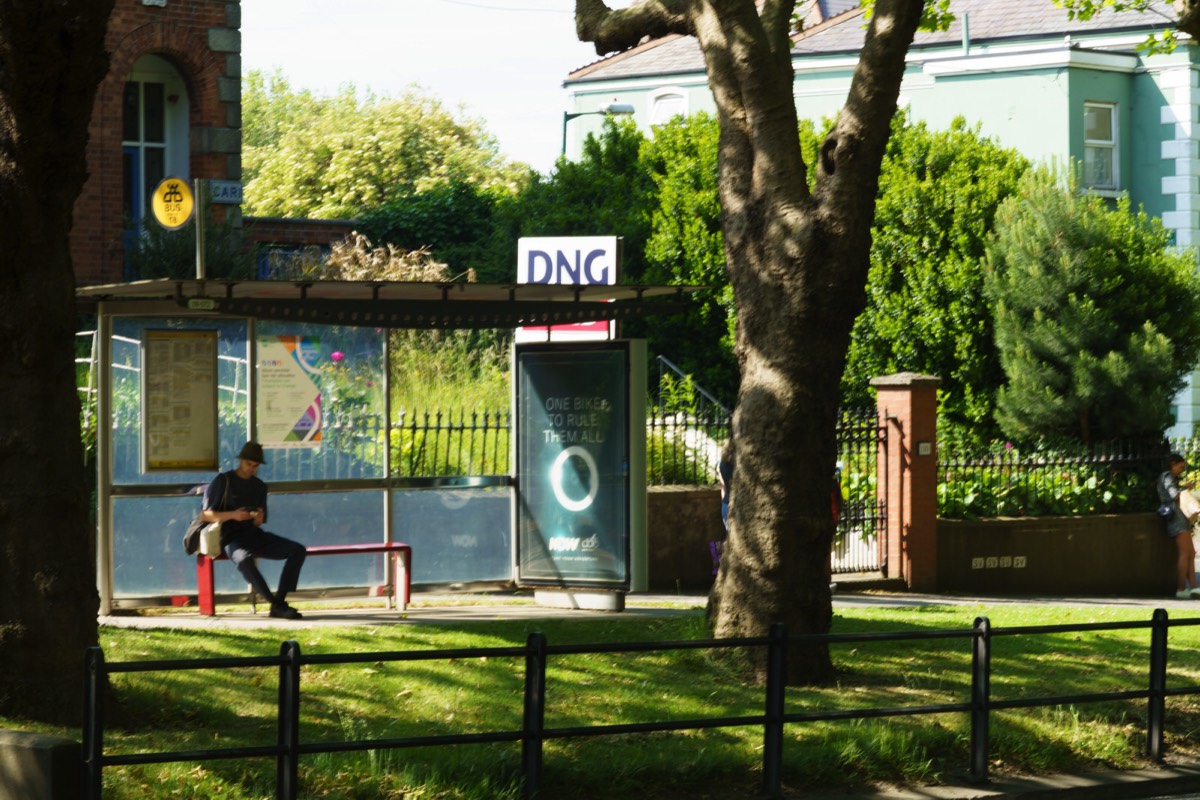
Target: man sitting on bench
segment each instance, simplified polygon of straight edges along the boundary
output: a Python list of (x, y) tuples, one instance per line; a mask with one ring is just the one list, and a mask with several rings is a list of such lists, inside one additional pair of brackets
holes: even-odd
[[(256, 476), (257, 469), (264, 462), (263, 447), (256, 442), (247, 441), (238, 454), (238, 468), (217, 475), (205, 490), (201, 517), (207, 522), (221, 522), (221, 547), (256, 593), (270, 603), (270, 616), (287, 619), (301, 619), (301, 613), (286, 603), (287, 594), (297, 587), (299, 574), (306, 557), (305, 545), (261, 529), (267, 518), (267, 485)], [(272, 593), (256, 564), (255, 558), (284, 560), (278, 591)]]

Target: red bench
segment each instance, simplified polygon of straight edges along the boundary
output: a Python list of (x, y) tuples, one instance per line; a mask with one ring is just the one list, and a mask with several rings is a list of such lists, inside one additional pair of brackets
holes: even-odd
[[(381, 553), (390, 553), (393, 560), (394, 585), (390, 587), (391, 593), (387, 595), (389, 609), (394, 605), (400, 610), (405, 610), (410, 600), (411, 574), (411, 548), (409, 544), (394, 542), (376, 542), (333, 545), (306, 545), (307, 556), (312, 556)], [(215, 558), (197, 553), (197, 575), (199, 612), (203, 615), (215, 615), (214, 560), (228, 560), (224, 553)]]

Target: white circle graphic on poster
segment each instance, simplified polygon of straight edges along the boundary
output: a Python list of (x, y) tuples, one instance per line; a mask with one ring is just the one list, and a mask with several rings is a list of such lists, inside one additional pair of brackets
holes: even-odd
[[(597, 464), (590, 452), (583, 448), (576, 446), (572, 446), (563, 450), (556, 458), (551, 467), (550, 474), (550, 481), (555, 496), (562, 507), (569, 511), (578, 512), (587, 509), (594, 501), (598, 493), (599, 481)], [(563, 473), (566, 461), (573, 456), (577, 456), (583, 460), (587, 466), (589, 477), (588, 495), (578, 500), (574, 500), (568, 497), (563, 487)]]

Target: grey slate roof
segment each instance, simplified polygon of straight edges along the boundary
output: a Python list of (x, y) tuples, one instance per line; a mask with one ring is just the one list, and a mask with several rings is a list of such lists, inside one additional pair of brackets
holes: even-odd
[[(917, 32), (911, 51), (962, 42), (965, 18), (971, 42), (977, 44), (1022, 39), (1059, 39), (1066, 35), (1126, 31), (1143, 35), (1164, 28), (1174, 17), (1168, 2), (1154, 2), (1155, 9), (1162, 14), (1103, 11), (1089, 21), (1069, 20), (1066, 11), (1054, 5), (1053, 0), (952, 0), (951, 9), (957, 18), (945, 32)], [(644, 43), (633, 49), (590, 64), (571, 73), (565, 83), (703, 72), (705, 64), (694, 37), (671, 36)], [(861, 12), (852, 0), (811, 0), (802, 11), (809, 26), (796, 40), (793, 53), (852, 54), (860, 51), (865, 34)], [(811, 24), (824, 13), (835, 15), (815, 25)]]

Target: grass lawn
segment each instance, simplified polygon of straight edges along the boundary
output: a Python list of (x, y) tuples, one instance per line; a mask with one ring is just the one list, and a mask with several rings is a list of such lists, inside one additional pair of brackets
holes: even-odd
[[(426, 661), (307, 666), (302, 672), (301, 743), (520, 729), (522, 712), (523, 659), (471, 657)], [(670, 618), (618, 620), (591, 618), (398, 626), (220, 631), (101, 628), (101, 644), (108, 662), (217, 656), (276, 655), (283, 639), (296, 638), (304, 655), (520, 646), (532, 630), (544, 631), (551, 645), (706, 638), (702, 611)], [(762, 714), (763, 689), (742, 683), (735, 659), (723, 651), (700, 650), (552, 656), (547, 677), (546, 728)], [(751, 796), (760, 783), (762, 729), (752, 727), (551, 740), (544, 749), (545, 798), (721, 798)], [(275, 743), (276, 668), (115, 674), (104, 749), (110, 753), (200, 749)], [(784, 783), (790, 793), (874, 782), (935, 783), (967, 773), (969, 729), (965, 713), (910, 717), (791, 724), (784, 735)], [(451, 798), (499, 800), (519, 797), (520, 745), (501, 743), (302, 756), (300, 763), (301, 796), (315, 798)], [(991, 772), (1048, 772), (1100, 766), (1122, 769), (1144, 766), (1146, 702), (1140, 700), (994, 712), (991, 723)], [(965, 702), (970, 697), (970, 640), (964, 639), (838, 644), (831, 650), (840, 675), (834, 686), (789, 688), (787, 711)], [(991, 696), (1000, 699), (1144, 689), (1148, 684), (1149, 629), (1032, 636), (997, 636), (993, 641)], [(894, 608), (858, 607), (838, 610), (833, 632), (968, 629), (976, 616), (988, 616), (994, 628), (1150, 619), (1149, 608), (984, 605)], [(256, 800), (274, 797), (273, 758), (105, 768), (104, 798), (223, 798)], [(1168, 700), (1167, 746), (1170, 757), (1200, 753), (1200, 695)], [(1200, 685), (1200, 626), (1171, 630), (1168, 687)], [(79, 737), (79, 731), (51, 729), (0, 717), (0, 727), (34, 729)]]

